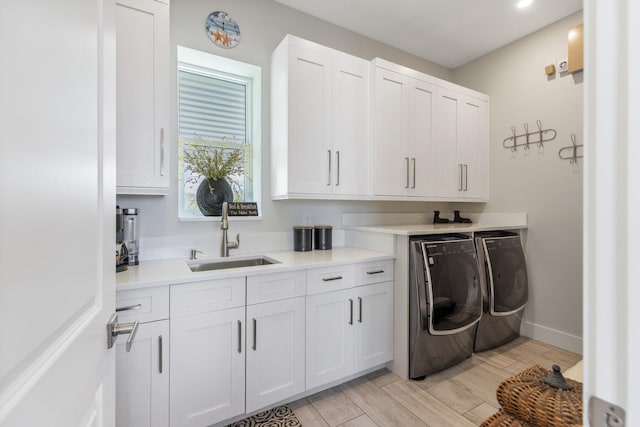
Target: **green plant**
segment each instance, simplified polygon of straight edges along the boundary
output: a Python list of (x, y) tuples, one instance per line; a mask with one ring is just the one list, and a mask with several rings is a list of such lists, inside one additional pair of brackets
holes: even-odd
[(185, 148), (182, 153), (183, 161), (191, 166), (195, 172), (200, 174), (207, 178), (218, 180), (226, 178), (231, 175), (239, 175), (244, 173), (244, 160), (241, 151), (232, 149), (218, 148), (192, 142), (187, 142), (186, 145), (191, 146), (191, 151)]

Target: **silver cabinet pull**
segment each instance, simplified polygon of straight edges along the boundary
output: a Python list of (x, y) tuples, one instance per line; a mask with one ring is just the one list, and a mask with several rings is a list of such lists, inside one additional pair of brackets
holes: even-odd
[(164, 128), (160, 128), (160, 144), (161, 148), (160, 152), (161, 158), (160, 172), (161, 176), (165, 176), (165, 155)]
[(342, 280), (343, 278), (343, 276), (333, 276), (335, 277), (323, 278), (322, 277), (322, 281), (326, 282), (329, 281)]
[(163, 336), (159, 334), (158, 340), (159, 348), (158, 354), (158, 358), (159, 368), (158, 366), (159, 373), (163, 373)]
[(327, 186), (330, 186), (331, 184), (331, 177), (332, 173), (331, 162), (331, 150), (327, 150), (328, 154), (328, 179)]
[(464, 165), (465, 177), (465, 184), (464, 191), (468, 191), (468, 165), (466, 164)]
[(141, 308), (142, 306), (142, 304), (134, 304), (136, 305), (132, 305), (121, 307), (116, 308), (116, 312), (126, 311), (133, 310), (137, 310)]
[(349, 299), (350, 307), (350, 316), (349, 325), (353, 325), (353, 300), (351, 299)]
[(459, 166), (459, 187), (458, 191), (463, 191), (463, 165), (461, 164), (457, 165)]
[(406, 183), (405, 188), (409, 188), (409, 174), (410, 176), (409, 169), (409, 157), (405, 157), (406, 176)]
[(131, 323), (126, 323), (118, 324), (118, 313), (113, 313), (106, 327), (107, 329), (107, 347), (108, 349), (112, 348), (118, 335), (125, 334), (130, 334), (126, 342), (126, 351), (130, 352), (136, 334), (138, 329), (139, 321), (137, 320)]
[(368, 271), (366, 273), (367, 275), (371, 275), (384, 273), (386, 271), (381, 269), (382, 270)]
[(361, 323), (362, 323), (362, 298), (360, 297), (358, 297), (359, 309), (359, 315), (358, 322)]
[(412, 162), (413, 168), (412, 166), (413, 183), (411, 188), (415, 189), (416, 187), (416, 159), (414, 158), (412, 158)]
[(336, 186), (339, 186), (340, 184), (340, 151), (336, 151), (336, 170), (337, 174), (336, 179)]
[(257, 347), (257, 321), (254, 317), (252, 320), (253, 324), (253, 342), (252, 349), (255, 351)]
[(241, 342), (242, 336), (242, 323), (239, 319), (237, 322), (238, 326), (238, 343), (237, 352), (240, 353), (242, 352), (242, 346)]

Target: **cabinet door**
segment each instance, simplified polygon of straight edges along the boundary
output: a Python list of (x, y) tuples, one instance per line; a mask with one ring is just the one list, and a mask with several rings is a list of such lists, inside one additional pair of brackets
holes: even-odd
[(307, 390), (347, 376), (353, 373), (353, 356), (354, 310), (353, 289), (331, 292), (306, 297), (306, 386)]
[(432, 130), (435, 96), (435, 86), (415, 79), (410, 79), (408, 87), (408, 140), (410, 160), (409, 167), (409, 187), (408, 194), (415, 196), (429, 196), (431, 192), (431, 169), (432, 165), (431, 158)]
[(116, 43), (117, 65), (116, 69), (117, 103), (117, 193), (122, 194), (167, 194), (169, 185), (168, 161), (169, 113), (169, 86), (168, 82), (169, 64), (169, 6), (153, 0), (117, 0), (116, 33)]
[(296, 193), (324, 194), (331, 192), (332, 182), (333, 154), (331, 147), (331, 72), (332, 62), (329, 54), (320, 49), (314, 50), (291, 46), (289, 52), (289, 95), (288, 99), (289, 117), (289, 157), (288, 164), (289, 172), (289, 192)]
[(332, 101), (333, 111), (333, 142), (332, 146), (334, 158), (332, 194), (353, 195), (369, 195), (369, 189), (369, 84), (370, 63), (359, 58), (333, 59), (333, 97)]
[(458, 147), (461, 131), (461, 112), (463, 103), (460, 94), (439, 87), (437, 101), (437, 142), (433, 144), (432, 151), (433, 188), (435, 195), (449, 198), (460, 197), (463, 190), (464, 176), (463, 178), (464, 168), (458, 157)]
[(404, 195), (410, 187), (409, 179), (410, 156), (405, 147), (407, 135), (407, 78), (399, 74), (379, 68), (375, 70), (374, 117), (374, 195)]
[(305, 391), (305, 297), (296, 298), (247, 306), (247, 345), (246, 370), (247, 374), (246, 391), (246, 413), (252, 412), (299, 393)]
[(171, 367), (170, 410), (171, 426), (201, 426), (213, 424), (245, 412), (245, 335), (244, 331), (245, 307), (230, 309), (175, 318), (171, 318)]
[(481, 100), (470, 97), (464, 97), (461, 106), (461, 135), (458, 146), (458, 158), (463, 168), (462, 197), (467, 198), (473, 198), (488, 199), (488, 120), (488, 105), (486, 101)]
[(393, 282), (386, 282), (378, 284), (365, 286), (356, 288), (356, 298), (357, 306), (355, 310), (356, 315), (355, 348), (355, 371), (358, 372), (389, 361), (393, 359)]
[(126, 351), (126, 337), (119, 337), (116, 346), (116, 426), (121, 427), (160, 427), (169, 425), (169, 320), (140, 324), (130, 351)]

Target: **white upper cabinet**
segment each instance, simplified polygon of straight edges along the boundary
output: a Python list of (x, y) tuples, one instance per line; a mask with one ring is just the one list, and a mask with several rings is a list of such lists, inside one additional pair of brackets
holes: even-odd
[(272, 198), (339, 198), (343, 196), (367, 196), (369, 189), (369, 62), (292, 36), (287, 36), (273, 53), (271, 74), (272, 78), (272, 139)]
[(438, 95), (437, 108), (438, 114), (437, 125), (437, 137), (438, 143), (434, 145), (432, 164), (435, 195), (448, 199), (488, 200), (488, 142), (489, 134), (488, 123), (489, 119), (488, 100), (468, 95), (457, 91), (440, 88)]
[(374, 153), (374, 194), (382, 196), (429, 196), (431, 192), (430, 158), (431, 152), (434, 104), (436, 87), (430, 83), (379, 67), (375, 68), (373, 149)]
[(167, 194), (169, 187), (169, 60), (169, 5), (153, 0), (117, 0), (116, 29), (116, 38), (117, 72), (116, 76), (117, 96), (117, 194)]

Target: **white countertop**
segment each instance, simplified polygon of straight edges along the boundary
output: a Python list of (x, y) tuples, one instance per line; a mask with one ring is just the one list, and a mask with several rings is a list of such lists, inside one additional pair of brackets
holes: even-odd
[[(141, 262), (139, 266), (129, 266), (127, 271), (116, 273), (116, 290), (125, 290), (156, 286), (167, 285), (241, 276), (246, 276), (295, 270), (351, 263), (393, 259), (393, 255), (389, 254), (354, 248), (340, 247), (325, 251), (315, 250), (306, 252), (284, 251), (259, 253), (253, 256), (247, 255), (225, 258), (203, 258), (196, 261), (189, 261), (182, 259)], [(188, 268), (188, 263), (252, 258), (258, 256), (264, 256), (279, 261), (279, 263), (266, 265), (197, 272), (193, 272)]]
[(473, 232), (495, 230), (510, 230), (527, 228), (526, 223), (514, 224), (508, 224), (502, 223), (498, 224), (492, 223), (445, 223), (443, 224), (413, 224), (391, 225), (343, 226), (343, 229), (348, 230), (362, 231), (409, 236), (427, 234), (439, 234), (452, 233)]

